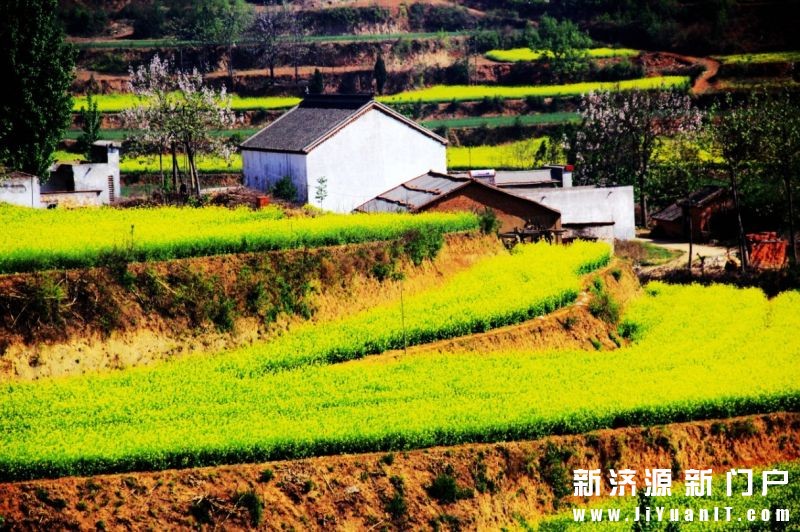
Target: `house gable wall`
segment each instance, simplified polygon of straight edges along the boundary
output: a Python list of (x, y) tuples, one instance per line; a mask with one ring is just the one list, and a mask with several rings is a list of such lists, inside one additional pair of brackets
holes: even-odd
[(242, 150), (243, 163), (244, 185), (257, 190), (268, 191), (279, 181), (286, 176), (290, 177), (298, 192), (298, 201), (305, 201), (308, 196), (307, 185), (306, 163), (307, 155), (294, 153), (256, 151), (251, 150)]
[[(371, 109), (340, 130), (310, 152), (307, 157), (307, 194), (304, 198), (311, 204), (332, 211), (346, 213), (370, 199), (417, 176), (433, 171), (444, 173), (446, 169), (446, 146), (440, 142), (377, 109)], [(327, 196), (322, 203), (315, 198), (319, 181), (323, 176), (326, 180)]]
[(40, 190), (40, 183), (38, 177), (32, 176), (28, 178), (0, 178), (0, 202), (9, 203), (14, 205), (37, 208), (41, 207)]

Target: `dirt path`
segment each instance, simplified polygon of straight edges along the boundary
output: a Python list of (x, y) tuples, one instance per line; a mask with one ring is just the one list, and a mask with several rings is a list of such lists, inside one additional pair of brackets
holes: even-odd
[[(642, 237), (638, 237), (636, 240), (643, 243), (647, 243), (671, 250), (680, 251), (682, 255), (664, 264), (642, 268), (642, 272), (646, 272), (650, 273), (656, 271), (669, 270), (679, 268), (685, 268), (689, 251), (689, 242), (674, 242)], [(693, 256), (693, 263), (698, 262), (698, 256), (703, 256), (706, 260), (726, 256), (734, 249), (721, 246), (714, 246), (706, 244), (699, 244), (695, 243), (692, 250)]]
[(670, 63), (689, 66), (697, 65), (701, 65), (705, 68), (703, 72), (695, 81), (692, 90), (695, 94), (701, 94), (713, 89), (714, 85), (711, 81), (718, 72), (720, 65), (718, 61), (705, 57), (688, 56), (670, 52), (663, 52), (659, 51), (648, 54), (646, 60), (652, 64), (666, 66), (665, 63)]

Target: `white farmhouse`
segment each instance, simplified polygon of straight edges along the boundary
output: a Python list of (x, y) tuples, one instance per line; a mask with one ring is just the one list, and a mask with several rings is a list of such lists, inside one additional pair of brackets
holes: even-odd
[[(368, 96), (322, 95), (306, 97), (300, 104), (242, 143), (244, 185), (265, 192), (286, 176), (290, 177), (298, 192), (298, 200), (332, 211), (346, 213), (382, 192), (429, 172), (446, 172), (446, 140)], [(317, 188), (324, 180), (326, 193), (322, 203), (317, 198)]]

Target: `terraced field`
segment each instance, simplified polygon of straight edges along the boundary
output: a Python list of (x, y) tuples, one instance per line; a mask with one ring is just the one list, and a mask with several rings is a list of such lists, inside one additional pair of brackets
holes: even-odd
[[(534, 50), (530, 48), (516, 48), (505, 50), (491, 50), (485, 54), (488, 59), (500, 62), (529, 62), (551, 57), (552, 53), (548, 50)], [(627, 48), (593, 48), (586, 50), (586, 55), (591, 58), (635, 57), (641, 53), (641, 51)]]
[[(423, 342), (454, 334), (465, 334), (528, 317), (565, 303), (579, 281), (578, 275), (602, 264), (608, 255), (605, 246), (584, 244), (569, 248), (534, 245), (510, 256), (493, 258), (460, 275), (442, 289), (416, 294), (402, 306), (380, 307), (338, 322), (310, 328), (271, 345), (105, 375), (3, 385), (0, 396), (0, 463), (6, 479), (251, 461), (336, 453), (529, 438), (550, 434), (577, 433), (603, 427), (639, 424), (650, 425), (674, 421), (796, 409), (800, 404), (800, 369), (795, 362), (800, 350), (796, 337), (798, 293), (790, 292), (768, 301), (759, 290), (715, 287), (650, 285), (645, 296), (628, 310), (620, 331), (634, 343), (614, 352), (458, 352), (332, 363), (412, 342)], [(504, 298), (494, 295), (502, 285)]]
[(5, 228), (0, 238), (0, 272), (6, 273), (53, 268), (84, 267), (104, 264), (109, 255), (123, 254), (130, 260), (165, 260), (186, 257), (342, 244), (395, 238), (410, 230), (436, 230), (446, 232), (476, 229), (478, 220), (473, 214), (385, 215), (339, 215), (331, 214), (315, 217), (285, 217), (282, 209), (271, 207), (258, 211), (209, 207), (201, 209), (169, 207), (153, 209), (129, 209), (35, 210), (0, 204), (0, 216)]

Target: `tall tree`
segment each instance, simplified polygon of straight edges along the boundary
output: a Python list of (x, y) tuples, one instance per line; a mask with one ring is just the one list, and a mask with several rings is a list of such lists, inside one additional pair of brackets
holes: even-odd
[(548, 53), (548, 59), (552, 73), (556, 80), (563, 82), (577, 79), (588, 70), (588, 56), (586, 51), (593, 43), (592, 39), (578, 28), (572, 21), (566, 20), (560, 22), (553, 18), (545, 15), (540, 19), (539, 32), (541, 45)]
[[(135, 131), (131, 139), (134, 145), (161, 155), (167, 149), (171, 152), (173, 160), (173, 188), (177, 188), (176, 176), (177, 170), (177, 154), (182, 152), (186, 156), (189, 188), (193, 194), (200, 195), (200, 184), (197, 166), (197, 156), (203, 154), (219, 155), (228, 158), (231, 153), (230, 145), (221, 138), (211, 135), (211, 131), (230, 128), (235, 122), (235, 116), (231, 110), (231, 101), (224, 87), (218, 92), (204, 85), (202, 77), (196, 70), (191, 73), (178, 71), (171, 75), (169, 63), (161, 60), (156, 55), (150, 64), (131, 72), (131, 89), (140, 99), (140, 104), (124, 113), (125, 126)], [(163, 169), (161, 164), (162, 180), (164, 180)]]
[(0, 70), (7, 73), (3, 86), (5, 95), (0, 101), (0, 151), (5, 166), (44, 176), (52, 160), (52, 155), (70, 122), (72, 106), (72, 98), (69, 91), (73, 79), (74, 49), (65, 42), (63, 32), (56, 15), (58, 4), (55, 0), (7, 0), (3, 5), (3, 15), (0, 19), (0, 39), (3, 49), (0, 53)]
[(725, 101), (726, 109), (722, 109), (718, 106), (712, 108), (711, 115), (717, 117), (710, 122), (711, 135), (713, 139), (713, 150), (723, 161), (727, 171), (737, 219), (737, 230), (742, 269), (747, 269), (748, 265), (747, 246), (741, 212), (740, 188), (742, 179), (752, 176), (764, 151), (762, 145), (764, 138), (764, 124), (759, 108), (761, 104), (758, 95), (751, 95), (747, 101), (735, 103), (729, 93)]
[(296, 84), (299, 80), (299, 66), (302, 59), (308, 48), (307, 35), (307, 29), (303, 22), (301, 10), (292, 9), (286, 4), (284, 4), (286, 27), (286, 32), (285, 47), (294, 69), (294, 79)]
[(129, 90), (140, 100), (137, 105), (122, 112), (123, 127), (134, 132), (127, 139), (130, 153), (158, 153), (159, 165), (163, 191), (168, 189), (163, 164), (163, 155), (167, 150), (172, 156), (172, 191), (178, 191), (178, 141), (174, 126), (174, 117), (176, 112), (175, 93), (176, 85), (171, 76), (169, 62), (155, 55), (147, 65), (140, 65), (138, 69), (130, 68)]
[(790, 258), (795, 264), (799, 263), (796, 234), (795, 192), (800, 184), (800, 105), (795, 97), (788, 92), (784, 92), (778, 96), (764, 98), (763, 109), (758, 109), (757, 115), (766, 121), (761, 139), (764, 144), (763, 154), (767, 169), (767, 179), (773, 181), (783, 193), (789, 232), (790, 250)]
[(206, 57), (204, 70), (211, 70), (210, 59), (212, 50), (218, 46), (224, 46), (226, 51), (228, 75), (232, 83), (234, 73), (233, 66), (233, 50), (236, 43), (251, 24), (253, 15), (252, 7), (243, 0), (195, 0), (189, 4), (178, 19), (177, 33), (179, 37), (189, 40), (199, 41), (204, 46)]
[(266, 66), (269, 70), (270, 74), (270, 80), (273, 84), (275, 80), (275, 75), (274, 71), (281, 52), (282, 41), (286, 26), (285, 9), (277, 9), (270, 7), (266, 7), (265, 10), (258, 14), (252, 27), (252, 32), (259, 45), (260, 52)]
[(102, 120), (102, 116), (98, 109), (97, 101), (95, 100), (93, 91), (90, 89), (87, 93), (87, 98), (86, 105), (81, 107), (80, 113), (82, 133), (77, 142), (78, 147), (82, 152), (88, 156), (91, 149), (91, 145), (100, 138), (100, 128)]
[(695, 131), (702, 125), (702, 115), (687, 94), (675, 90), (663, 91), (625, 91), (592, 93), (584, 98), (580, 110), (582, 123), (575, 140), (576, 182), (590, 184), (635, 184), (639, 198), (642, 225), (646, 226), (648, 218), (647, 181), (653, 155), (667, 137)]
[(220, 138), (211, 135), (212, 130), (230, 129), (235, 124), (235, 116), (231, 109), (231, 100), (224, 87), (219, 92), (204, 85), (202, 76), (196, 71), (191, 73), (177, 72), (178, 100), (173, 130), (186, 154), (191, 188), (194, 195), (199, 196), (202, 191), (197, 166), (197, 156), (201, 154), (219, 155), (227, 159), (231, 156), (231, 145)]
[(374, 68), (374, 76), (376, 83), (376, 87), (378, 94), (383, 94), (384, 89), (387, 78), (387, 71), (385, 63), (382, 54), (379, 54), (376, 61)]

